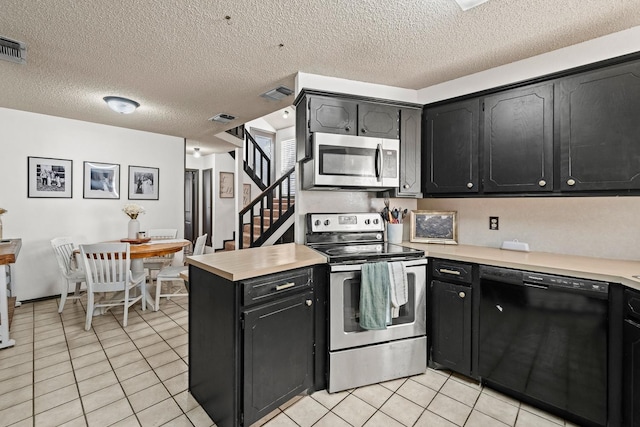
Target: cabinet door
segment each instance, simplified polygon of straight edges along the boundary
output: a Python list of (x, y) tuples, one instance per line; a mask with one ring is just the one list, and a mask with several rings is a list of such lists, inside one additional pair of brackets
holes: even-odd
[(398, 139), (398, 130), (399, 126), (398, 122), (399, 112), (399, 108), (390, 106), (372, 103), (363, 102), (358, 104), (358, 135), (383, 138)]
[(397, 194), (399, 196), (408, 196), (421, 197), (421, 141), (420, 137), (421, 117), (421, 110), (401, 109), (400, 112), (400, 185)]
[(314, 357), (313, 338), (313, 292), (310, 291), (266, 304), (244, 312), (243, 351), (243, 395), (244, 425), (250, 425), (280, 405), (313, 385), (313, 361)]
[(426, 151), (423, 155), (424, 159), (423, 163), (426, 167), (426, 180), (424, 190), (428, 193), (478, 193), (478, 136), (479, 102), (478, 98), (428, 109), (426, 113), (426, 128)]
[(636, 427), (640, 426), (640, 324), (628, 319), (624, 323), (624, 341), (623, 362), (624, 366), (623, 385), (623, 395), (624, 403), (623, 414), (624, 426), (632, 427)]
[(472, 310), (471, 299), (471, 287), (459, 285), (433, 280), (431, 284), (431, 353), (431, 360), (457, 372), (467, 375), (471, 375), (471, 314)]
[(543, 85), (506, 91), (484, 99), (484, 170), (483, 191), (488, 192), (528, 192), (553, 191), (553, 84)]
[(561, 161), (561, 191), (640, 189), (640, 121), (637, 116), (640, 109), (640, 62), (634, 62), (585, 73), (563, 79), (556, 87), (556, 96), (560, 135)]
[(322, 97), (310, 97), (309, 124), (309, 130), (312, 132), (321, 132), (338, 134), (353, 135), (357, 135), (356, 119), (357, 121), (357, 103), (350, 101), (341, 99)]

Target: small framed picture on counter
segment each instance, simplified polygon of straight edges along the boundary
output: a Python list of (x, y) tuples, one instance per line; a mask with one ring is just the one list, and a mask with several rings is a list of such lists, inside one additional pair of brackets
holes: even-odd
[(436, 211), (416, 210), (410, 213), (410, 242), (430, 243), (451, 244), (457, 244), (457, 211)]

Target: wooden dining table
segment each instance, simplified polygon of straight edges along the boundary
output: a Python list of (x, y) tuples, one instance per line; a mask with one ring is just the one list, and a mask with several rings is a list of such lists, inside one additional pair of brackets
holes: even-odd
[[(184, 239), (163, 239), (161, 240), (153, 240), (139, 244), (130, 242), (130, 254), (131, 262), (130, 267), (131, 271), (134, 276), (144, 272), (144, 259), (147, 258), (167, 255), (178, 252), (192, 243), (188, 240)], [(154, 309), (156, 308), (154, 303), (155, 299), (151, 295), (147, 286), (145, 286), (145, 295), (147, 303)], [(98, 308), (93, 315), (103, 314)], [(118, 243), (122, 241), (111, 241), (105, 243)], [(79, 255), (79, 250), (75, 251)]]

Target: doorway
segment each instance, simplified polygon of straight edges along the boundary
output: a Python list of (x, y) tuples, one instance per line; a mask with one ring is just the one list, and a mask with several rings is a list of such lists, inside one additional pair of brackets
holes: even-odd
[(203, 233), (207, 234), (206, 246), (212, 246), (213, 228), (212, 208), (213, 202), (213, 173), (212, 169), (203, 170), (202, 197), (203, 202), (202, 203)]
[(185, 169), (184, 190), (185, 197), (184, 204), (184, 238), (194, 243), (196, 238), (199, 234), (198, 223), (198, 191), (199, 187), (198, 180), (198, 169)]

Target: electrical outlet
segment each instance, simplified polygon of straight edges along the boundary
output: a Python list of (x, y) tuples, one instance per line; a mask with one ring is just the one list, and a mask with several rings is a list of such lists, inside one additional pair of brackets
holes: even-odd
[(499, 217), (495, 216), (490, 216), (489, 219), (489, 229), (492, 230), (498, 230), (499, 228)]

